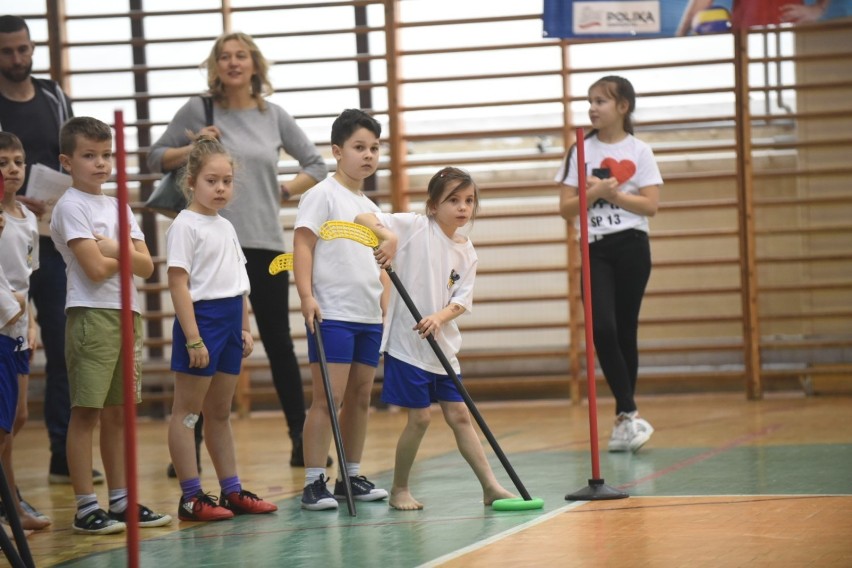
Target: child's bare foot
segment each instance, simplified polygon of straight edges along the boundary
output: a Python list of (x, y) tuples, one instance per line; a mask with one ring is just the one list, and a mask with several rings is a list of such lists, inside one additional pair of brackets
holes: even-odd
[(516, 495), (515, 495), (499, 485), (483, 492), (483, 501), (485, 506), (491, 506), (495, 500), (503, 499), (516, 498)]
[(26, 530), (41, 530), (49, 526), (52, 522), (48, 517), (36, 517), (25, 512), (20, 512), (19, 516), (22, 527)]
[[(0, 530), (4, 530), (9, 538), (13, 540), (14, 536), (10, 526), (4, 523), (0, 523)], [(24, 536), (29, 537), (34, 531), (30, 529), (23, 529)]]
[(392, 488), (389, 500), (389, 507), (399, 510), (423, 510), (423, 504), (418, 501), (413, 497), (408, 489), (402, 489)]

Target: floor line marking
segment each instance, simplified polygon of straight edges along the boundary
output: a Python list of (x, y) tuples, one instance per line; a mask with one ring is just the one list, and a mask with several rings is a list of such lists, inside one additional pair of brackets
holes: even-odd
[(576, 508), (588, 502), (589, 501), (575, 501), (561, 507), (551, 512), (538, 517), (534, 519), (475, 543), (451, 552), (425, 563), (418, 565), (418, 568), (433, 568), (468, 553), (478, 550), (503, 539), (549, 520), (572, 509)]

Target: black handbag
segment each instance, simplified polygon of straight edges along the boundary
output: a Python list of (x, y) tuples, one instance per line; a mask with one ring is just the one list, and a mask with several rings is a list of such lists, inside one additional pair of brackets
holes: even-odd
[[(145, 208), (174, 219), (186, 206), (187, 202), (180, 185), (181, 176), (185, 173), (185, 165), (165, 173), (145, 203)], [(213, 116), (213, 99), (209, 96), (201, 96), (204, 104), (206, 126), (214, 125)]]

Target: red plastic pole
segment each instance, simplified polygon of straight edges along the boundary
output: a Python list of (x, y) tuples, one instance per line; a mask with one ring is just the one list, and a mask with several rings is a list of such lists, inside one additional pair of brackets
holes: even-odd
[(592, 473), (593, 479), (600, 479), (599, 447), (597, 421), (595, 370), (595, 364), (593, 336), (590, 269), (586, 187), (586, 173), (584, 149), (584, 132), (582, 128), (578, 128), (576, 138), (578, 176), (579, 216), (580, 221), (582, 270), (586, 362), (591, 452)]
[(121, 285), (121, 313), (124, 395), (125, 425), (125, 464), (128, 495), (126, 512), (128, 568), (139, 568), (139, 541), (137, 479), (136, 427), (135, 343), (131, 295), (133, 291), (130, 252), (132, 245), (129, 232), (128, 200), (123, 111), (115, 110), (116, 152), (116, 169), (120, 248), (119, 263), (119, 270)]

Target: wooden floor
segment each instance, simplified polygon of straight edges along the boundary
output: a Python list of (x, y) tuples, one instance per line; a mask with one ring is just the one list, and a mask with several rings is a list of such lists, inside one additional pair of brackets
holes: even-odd
[[(413, 476), (413, 491), (426, 505), (424, 512), (392, 512), (384, 503), (359, 504), (358, 517), (350, 518), (344, 505), (339, 512), (304, 512), (298, 507), (304, 471), (287, 465), (290, 449), (282, 415), (269, 412), (234, 421), (241, 477), (246, 487), (279, 504), (278, 514), (205, 525), (176, 522), (162, 529), (142, 529), (142, 566), (175, 566), (541, 566), (787, 566), (852, 567), (852, 396), (809, 397), (791, 393), (749, 403), (742, 395), (660, 396), (640, 399), (642, 413), (657, 429), (652, 441), (636, 455), (601, 453), (601, 472), (608, 485), (628, 491), (629, 499), (610, 501), (565, 501), (565, 495), (584, 488), (591, 473), (587, 409), (555, 401), (482, 404), (480, 410), (531, 494), (545, 499), (544, 510), (502, 513), (483, 507), (476, 481), (454, 447), (451, 434), (438, 413), (425, 440)], [(37, 566), (126, 566), (123, 536), (95, 537), (73, 535), (69, 528), (75, 504), (70, 486), (47, 485), (47, 436), (40, 424), (30, 424), (16, 440), (16, 471), (24, 498), (55, 520), (52, 527), (27, 539)], [(144, 420), (139, 424), (140, 492), (144, 504), (175, 515), (179, 492), (176, 482), (164, 476), (168, 458), (165, 422)], [(406, 417), (402, 412), (374, 411), (362, 472), (386, 488), (390, 484), (394, 445)], [(610, 432), (611, 401), (599, 404), (602, 449)], [(219, 493), (212, 467), (205, 455), (202, 479), (206, 490)], [(513, 484), (489, 451), (497, 475), (509, 489)], [(99, 497), (106, 502), (106, 488), (99, 486)]]

